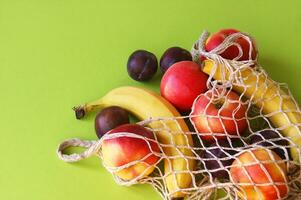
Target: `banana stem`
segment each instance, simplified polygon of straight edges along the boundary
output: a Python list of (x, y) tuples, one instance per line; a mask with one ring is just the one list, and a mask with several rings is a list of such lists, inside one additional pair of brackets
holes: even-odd
[(76, 119), (81, 119), (85, 117), (86, 115), (87, 114), (92, 111), (99, 108), (105, 107), (106, 106), (102, 103), (102, 99), (98, 99), (98, 100), (94, 102), (88, 103), (78, 106), (73, 107), (73, 109), (75, 113)]

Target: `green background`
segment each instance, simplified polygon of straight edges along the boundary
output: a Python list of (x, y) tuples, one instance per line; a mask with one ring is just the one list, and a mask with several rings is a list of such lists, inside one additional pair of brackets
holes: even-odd
[(96, 139), (93, 124), (93, 115), (82, 121), (76, 121), (71, 107), (100, 97), (113, 88), (123, 85), (136, 85), (148, 87), (157, 90), (160, 80), (160, 73), (149, 83), (138, 83), (130, 79), (126, 72), (126, 64), (129, 54), (136, 49), (147, 49), (160, 57), (164, 50), (171, 46), (180, 46), (189, 49), (204, 29), (214, 32), (221, 28), (233, 27), (249, 33), (257, 39), (260, 55), (260, 62), (273, 78), (279, 81), (288, 83), (296, 99), (301, 103), (301, 49), (300, 45), (301, 23), (300, 0), (277, 1), (273, 0), (205, 1), (154, 0), (150, 1), (136, 0), (119, 1), (89, 0), (46, 0), (0, 0), (0, 144), (1, 151), (0, 172), (0, 199), (7, 200), (25, 199), (34, 200), (126, 199), (136, 200), (145, 199), (160, 200), (159, 195), (149, 186), (122, 187), (115, 184), (112, 177), (100, 164), (100, 160), (94, 157), (74, 164), (68, 164), (58, 159), (55, 152), (58, 144), (65, 139), (75, 137), (86, 139)]

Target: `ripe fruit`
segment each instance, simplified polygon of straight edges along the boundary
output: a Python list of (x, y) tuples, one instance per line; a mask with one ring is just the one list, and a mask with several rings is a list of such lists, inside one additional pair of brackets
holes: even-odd
[(162, 56), (160, 60), (160, 68), (162, 73), (165, 73), (170, 66), (177, 62), (182, 61), (192, 61), (192, 57), (189, 51), (186, 50), (180, 47), (172, 47), (168, 49), (167, 49)]
[(209, 140), (213, 140), (215, 137), (219, 139), (224, 138), (227, 134), (234, 135), (238, 135), (242, 133), (247, 127), (246, 114), (246, 106), (240, 101), (239, 96), (235, 93), (231, 91), (227, 91), (225, 95), (220, 98), (216, 100), (211, 98), (216, 98), (213, 96), (220, 95), (220, 91), (215, 91), (215, 93), (211, 90), (201, 95), (195, 100), (192, 111), (190, 115), (190, 119), (195, 128), (201, 135), (202, 139)]
[[(250, 99), (263, 113), (272, 123), (274, 128), (279, 129), (282, 135), (291, 139), (292, 142), (290, 150), (290, 153), (294, 161), (299, 162), (299, 148), (301, 148), (301, 133), (300, 126), (295, 125), (301, 123), (301, 112), (299, 112), (300, 109), (293, 97), (287, 95), (287, 92), (281, 89), (277, 83), (268, 77), (266, 73), (261, 73), (257, 72), (255, 68), (242, 68), (236, 80), (232, 79), (233, 90), (241, 94)], [(214, 80), (229, 80), (229, 72), (227, 67), (221, 64), (214, 63), (214, 62), (209, 60), (205, 60), (203, 70), (206, 74), (210, 74), (214, 69)], [(241, 80), (239, 84), (237, 84), (237, 80)]]
[(138, 50), (134, 52), (130, 55), (130, 56), (127, 63), (127, 70), (130, 77), (137, 81), (146, 81), (152, 78), (155, 74), (157, 70), (158, 66), (158, 62), (156, 57), (154, 54), (144, 50)]
[[(146, 176), (150, 174), (154, 170), (154, 166), (160, 158), (154, 154), (159, 152), (159, 148), (158, 144), (153, 141), (146, 140), (138, 138), (127, 136), (120, 136), (113, 138), (103, 140), (102, 148), (102, 152), (103, 160), (105, 166), (114, 168), (115, 167), (121, 167), (130, 163), (134, 163), (128, 167), (117, 171), (114, 173), (121, 178), (125, 180), (131, 180), (139, 176), (141, 178)], [(135, 124), (124, 124), (108, 132), (107, 134), (111, 134), (115, 133), (124, 132), (132, 133), (150, 139), (154, 139), (154, 136), (152, 132), (142, 126)], [(142, 161), (135, 164), (134, 161)]]
[[(241, 191), (240, 195), (241, 199), (256, 200), (254, 199), (272, 200), (281, 199), (285, 197), (288, 193), (287, 178), (286, 173), (286, 165), (276, 153), (267, 149), (258, 148), (251, 150), (246, 150), (236, 158), (231, 167), (230, 172), (231, 177), (233, 182), (238, 186), (240, 186)], [(255, 186), (254, 184), (259, 184)]]
[(229, 179), (229, 165), (230, 167), (234, 160), (234, 158), (230, 156), (234, 156), (238, 151), (233, 149), (229, 149), (233, 147), (235, 148), (236, 147), (243, 146), (240, 140), (241, 139), (232, 139), (231, 141), (232, 147), (231, 146), (228, 141), (229, 140), (224, 139), (218, 141), (218, 146), (215, 142), (210, 145), (204, 153), (203, 157), (204, 159), (203, 160), (205, 164), (205, 168), (212, 176), (214, 178), (221, 179), (219, 180)]
[[(156, 135), (160, 143), (169, 145), (171, 147), (163, 147), (163, 152), (171, 158), (169, 159), (164, 159), (164, 177), (168, 191), (168, 195), (174, 198), (183, 197), (187, 194), (179, 189), (190, 188), (193, 176), (188, 172), (194, 170), (196, 163), (194, 159), (189, 159), (194, 156), (194, 154), (191, 149), (193, 147), (193, 143), (191, 134), (184, 135), (185, 132), (190, 132), (183, 118), (178, 118), (181, 116), (175, 108), (171, 104), (158, 94), (148, 89), (135, 87), (120, 87), (112, 90), (98, 100), (84, 104), (74, 108), (75, 112), (83, 113), (82, 117), (94, 110), (100, 108), (115, 105), (119, 106), (127, 110), (141, 120), (149, 119), (149, 117), (156, 118), (161, 117), (172, 118), (176, 118), (176, 120), (170, 121), (164, 125), (159, 121), (155, 121), (147, 125), (157, 130)], [(181, 146), (185, 146), (190, 148), (176, 148), (172, 145)], [(170, 134), (170, 132), (165, 131), (167, 127), (171, 132), (180, 133), (178, 134)], [(179, 153), (183, 154), (186, 158), (186, 159), (178, 157)], [(172, 171), (180, 171), (183, 173), (172, 173)]]
[(167, 70), (163, 77), (161, 81), (160, 89), (161, 91), (161, 95), (165, 98), (181, 111), (185, 112), (190, 110), (192, 106), (194, 99), (200, 94), (207, 90), (206, 82), (207, 83), (208, 76), (202, 72), (199, 65), (191, 61), (182, 61), (174, 64)]
[[(218, 46), (224, 41), (227, 36), (240, 32), (240, 31), (233, 29), (223, 29), (218, 32), (211, 35), (207, 40), (205, 44), (205, 49), (208, 53), (209, 52)], [(243, 55), (236, 60), (240, 60), (239, 61), (245, 60), (249, 60), (249, 56), (250, 46), (249, 42), (244, 38), (240, 37), (234, 41), (239, 44), (241, 46)], [(223, 58), (232, 60), (239, 56), (239, 49), (236, 45), (231, 45), (224, 51), (220, 54)], [(257, 54), (255, 48), (255, 42), (252, 40), (253, 49), (252, 50), (251, 57), (253, 60), (255, 59)]]
[(100, 138), (106, 133), (110, 130), (120, 125), (129, 123), (129, 115), (127, 111), (117, 106), (113, 106), (105, 108), (98, 113), (95, 119), (95, 130), (98, 137), (99, 138)]
[(256, 144), (265, 147), (273, 147), (274, 145), (274, 148), (268, 148), (276, 153), (283, 159), (288, 159), (289, 157), (289, 150), (285, 149), (286, 148), (276, 147), (277, 146), (288, 146), (288, 141), (280, 137), (278, 133), (272, 130), (263, 130), (258, 133), (254, 134), (250, 137), (250, 144)]

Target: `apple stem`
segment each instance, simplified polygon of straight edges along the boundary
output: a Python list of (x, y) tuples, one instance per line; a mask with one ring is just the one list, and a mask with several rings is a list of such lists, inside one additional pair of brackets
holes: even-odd
[(216, 109), (220, 109), (223, 105), (222, 103), (218, 102), (219, 103), (215, 103), (214, 105)]

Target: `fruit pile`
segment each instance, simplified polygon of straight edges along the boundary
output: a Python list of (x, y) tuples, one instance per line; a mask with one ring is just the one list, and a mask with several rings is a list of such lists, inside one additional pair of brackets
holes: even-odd
[[(286, 85), (277, 83), (271, 79), (257, 61), (258, 53), (255, 42), (249, 35), (233, 29), (225, 29), (210, 35), (205, 31), (194, 45), (191, 52), (179, 47), (173, 47), (166, 50), (159, 61), (162, 76), (159, 94), (144, 88), (125, 86), (114, 89), (99, 99), (74, 108), (77, 120), (94, 110), (101, 109), (95, 119), (95, 129), (99, 140), (91, 142), (77, 139), (68, 140), (59, 145), (58, 154), (61, 159), (68, 162), (77, 161), (95, 154), (100, 156), (106, 169), (112, 173), (117, 183), (124, 185), (130, 185), (140, 183), (148, 183), (153, 185), (164, 199), (182, 198), (193, 199), (225, 198), (236, 199), (262, 199), (269, 200), (289, 198), (296, 199), (301, 190), (300, 168), (301, 132), (301, 111)], [(154, 54), (145, 50), (137, 50), (130, 55), (127, 64), (127, 70), (130, 77), (137, 81), (148, 81), (157, 73), (158, 61)], [(70, 146), (80, 146), (88, 149), (83, 153), (67, 155), (61, 151)], [(131, 123), (130, 116), (140, 119), (138, 123)]]

